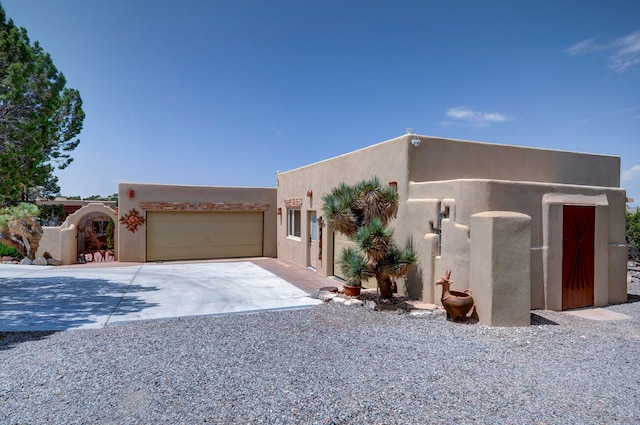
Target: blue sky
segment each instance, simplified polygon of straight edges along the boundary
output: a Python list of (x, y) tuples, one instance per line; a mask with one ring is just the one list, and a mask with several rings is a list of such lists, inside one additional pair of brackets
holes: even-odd
[(289, 170), (402, 135), (410, 127), (416, 134), (621, 156), (622, 187), (640, 204), (640, 2), (636, 0), (522, 1), (337, 1), (109, 0), (2, 0), (7, 16), (28, 30), (31, 40), (38, 40), (83, 99), (86, 116), (80, 145), (73, 153), (75, 160), (67, 169), (57, 172), (63, 195), (113, 194), (119, 181), (232, 186), (275, 186), (275, 172)]

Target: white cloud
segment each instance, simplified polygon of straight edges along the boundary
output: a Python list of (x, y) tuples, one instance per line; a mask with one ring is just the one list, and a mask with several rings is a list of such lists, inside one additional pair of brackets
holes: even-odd
[(455, 120), (469, 122), (478, 125), (487, 125), (491, 123), (502, 122), (507, 121), (507, 116), (504, 114), (492, 112), (485, 112), (479, 111), (466, 107), (456, 107), (454, 108), (450, 108), (446, 113), (447, 117)]
[(628, 182), (636, 179), (640, 178), (640, 165), (636, 165), (631, 168), (623, 172), (621, 178), (622, 176), (622, 181)]
[(598, 46), (594, 44), (595, 39), (588, 39), (577, 43), (566, 50), (566, 52), (572, 55), (578, 55), (592, 52), (593, 51), (598, 50)]
[(636, 32), (616, 40), (612, 44), (615, 50), (614, 54), (610, 58), (609, 68), (615, 71), (622, 72), (635, 65), (640, 63), (640, 31), (636, 31)]
[(564, 50), (571, 55), (579, 55), (593, 53), (599, 51), (609, 51), (609, 69), (621, 73), (640, 63), (640, 30), (622, 37), (614, 40), (610, 43), (606, 44), (597, 44), (594, 39), (583, 40)]

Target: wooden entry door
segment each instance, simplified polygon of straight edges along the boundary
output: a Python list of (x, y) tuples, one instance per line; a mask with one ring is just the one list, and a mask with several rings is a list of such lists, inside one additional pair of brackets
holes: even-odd
[(309, 211), (308, 221), (309, 229), (308, 228), (309, 242), (309, 247), (308, 252), (309, 257), (308, 262), (310, 267), (317, 268), (318, 252), (318, 228), (317, 215), (315, 211)]
[(594, 260), (595, 206), (563, 205), (563, 239), (562, 284), (562, 310), (567, 309), (592, 306), (594, 302)]

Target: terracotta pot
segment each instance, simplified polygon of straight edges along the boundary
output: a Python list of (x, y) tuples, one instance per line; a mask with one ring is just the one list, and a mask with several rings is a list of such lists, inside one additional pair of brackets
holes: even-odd
[(347, 296), (355, 296), (360, 295), (361, 290), (361, 286), (356, 286), (344, 285), (344, 294)]

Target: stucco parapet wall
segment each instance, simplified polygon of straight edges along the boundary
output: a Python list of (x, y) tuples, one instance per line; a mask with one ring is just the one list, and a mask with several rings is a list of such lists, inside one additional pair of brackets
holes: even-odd
[(270, 209), (270, 204), (266, 203), (228, 203), (192, 202), (159, 202), (143, 201), (138, 204), (143, 210), (154, 211), (197, 211), (220, 212), (249, 212), (266, 211)]
[(498, 179), (474, 179), (463, 178), (459, 179), (452, 179), (432, 181), (410, 181), (410, 198), (420, 198), (421, 194), (420, 192), (421, 188), (428, 188), (433, 185), (452, 183), (465, 183), (478, 184), (497, 185), (520, 186), (550, 187), (555, 188), (555, 187), (581, 189), (615, 191), (624, 191), (624, 189), (619, 187), (571, 184), (548, 182), (526, 181), (517, 181)]

